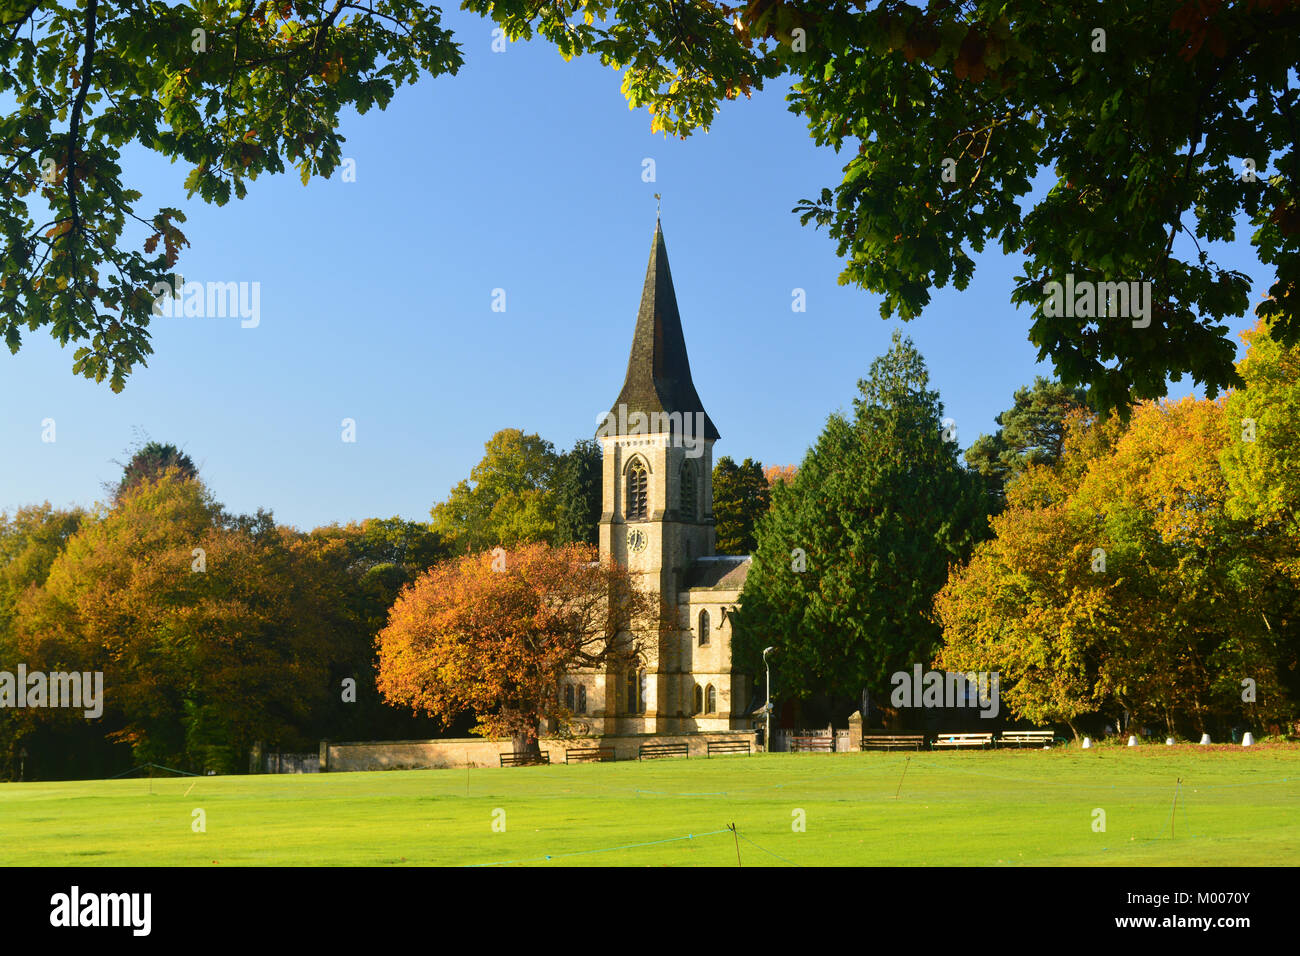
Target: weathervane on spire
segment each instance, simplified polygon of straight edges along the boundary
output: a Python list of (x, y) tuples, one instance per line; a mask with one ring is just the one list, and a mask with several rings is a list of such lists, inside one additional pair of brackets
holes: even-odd
[(661, 197), (661, 193), (655, 193), (654, 196), (657, 201), (656, 217), (658, 222), (660, 217)]

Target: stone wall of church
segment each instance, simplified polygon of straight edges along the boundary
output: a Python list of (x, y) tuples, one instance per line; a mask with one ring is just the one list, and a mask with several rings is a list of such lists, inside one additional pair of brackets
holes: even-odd
[[(684, 640), (681, 645), (680, 669), (690, 682), (691, 705), (687, 712), (694, 710), (694, 686), (698, 685), (703, 692), (705, 706), (700, 716), (705, 718), (704, 726), (726, 719), (727, 726), (748, 728), (751, 724), (747, 711), (751, 694), (751, 681), (748, 675), (735, 670), (731, 645), (733, 630), (729, 615), (740, 602), (740, 592), (732, 589), (699, 589), (680, 592), (678, 602)], [(714, 687), (716, 702), (711, 712), (707, 706), (708, 689)], [(707, 642), (701, 642), (707, 628)]]
[[(476, 737), (438, 740), (352, 742), (322, 742), (320, 746), (320, 770), (331, 772), (480, 767), (500, 767), (499, 754), (511, 752), (510, 740), (490, 740)], [(690, 760), (706, 756), (708, 740), (749, 740), (752, 750), (756, 751), (756, 733), (752, 731), (727, 732), (724, 728), (717, 732), (693, 734), (611, 735), (598, 737), (543, 738), (538, 741), (541, 749), (549, 754), (552, 764), (564, 764), (566, 749), (597, 746), (614, 748), (617, 760), (636, 760), (640, 745), (651, 743), (687, 743)]]

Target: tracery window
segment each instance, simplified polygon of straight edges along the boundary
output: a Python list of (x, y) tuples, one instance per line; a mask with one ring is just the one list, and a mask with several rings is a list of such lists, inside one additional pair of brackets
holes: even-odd
[(694, 465), (689, 461), (684, 461), (681, 468), (679, 485), (680, 489), (680, 509), (683, 519), (694, 521), (697, 515), (697, 490)]
[(628, 468), (626, 476), (626, 494), (625, 517), (629, 519), (641, 519), (648, 516), (648, 472), (643, 462), (638, 458)]

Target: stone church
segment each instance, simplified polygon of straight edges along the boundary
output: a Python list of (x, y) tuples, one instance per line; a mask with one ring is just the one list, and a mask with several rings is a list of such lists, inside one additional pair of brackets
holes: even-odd
[(751, 678), (732, 667), (730, 613), (738, 605), (751, 557), (716, 555), (712, 487), (712, 446), (720, 436), (699, 398), (693, 382), (661, 225), (657, 222), (622, 390), (597, 435), (603, 450), (603, 485), (599, 543), (601, 558), (609, 557), (640, 575), (642, 586), (665, 603), (678, 629), (648, 636), (636, 665), (574, 671), (562, 688), (566, 705), (575, 715), (575, 730), (596, 734), (669, 734), (750, 729)]

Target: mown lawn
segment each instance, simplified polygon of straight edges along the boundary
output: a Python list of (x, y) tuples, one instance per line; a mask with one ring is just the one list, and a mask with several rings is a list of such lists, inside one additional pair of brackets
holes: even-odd
[[(783, 754), (522, 768), (0, 784), (0, 862), (10, 865), (459, 865), (466, 864), (736, 866), (738, 846), (743, 865), (1300, 865), (1300, 747), (1215, 749), (1150, 747), (959, 753)], [(194, 809), (204, 810), (207, 832), (193, 831)], [(1095, 809), (1105, 811), (1105, 832), (1094, 832)]]

